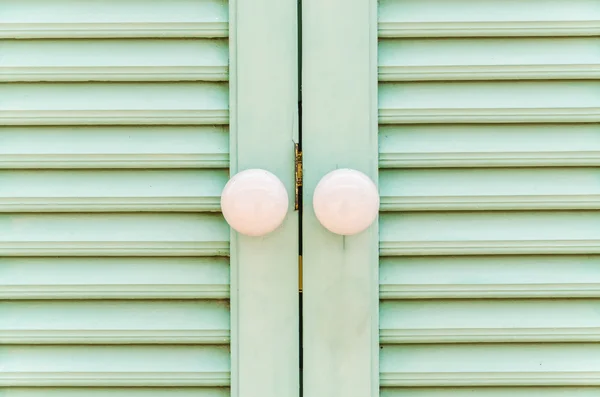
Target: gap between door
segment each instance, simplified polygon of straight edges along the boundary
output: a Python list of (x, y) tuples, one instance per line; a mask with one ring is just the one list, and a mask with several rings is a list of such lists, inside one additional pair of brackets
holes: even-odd
[[(299, 219), (298, 244), (299, 249), (298, 256), (298, 277), (299, 311), (299, 339), (298, 343), (299, 353), (299, 397), (303, 397), (303, 298), (302, 294), (303, 284), (303, 267), (302, 260), (303, 246), (302, 242), (303, 230), (303, 202), (302, 165), (300, 162), (300, 181), (297, 194), (298, 200), (298, 215)], [(297, 31), (298, 65), (297, 69), (298, 73), (297, 77), (298, 95), (298, 150), (300, 155), (299, 159), (302, 160), (302, 73), (302, 0), (297, 0)]]

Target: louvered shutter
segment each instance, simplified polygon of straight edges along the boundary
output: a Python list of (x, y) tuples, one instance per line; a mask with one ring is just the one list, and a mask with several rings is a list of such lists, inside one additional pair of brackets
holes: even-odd
[[(320, 8), (329, 18), (318, 15), (319, 2), (311, 0), (308, 12), (317, 31), (303, 30), (312, 39), (332, 33), (311, 52), (306, 45), (304, 107), (313, 110), (316, 121), (304, 120), (305, 159), (311, 144), (337, 152), (336, 160), (319, 158), (311, 180), (315, 183), (323, 174), (339, 166), (358, 169), (378, 178), (381, 201), (379, 224), (379, 262), (370, 253), (375, 249), (374, 230), (353, 238), (329, 237), (330, 249), (309, 237), (304, 246), (304, 292), (313, 315), (305, 309), (309, 337), (331, 345), (330, 350), (311, 351), (312, 363), (325, 362), (325, 373), (313, 372), (305, 376), (313, 395), (348, 396), (380, 395), (385, 397), (542, 396), (592, 396), (600, 392), (599, 315), (599, 214), (598, 145), (600, 97), (598, 87), (600, 8), (597, 1), (380, 0), (377, 5), (378, 24), (372, 17), (374, 2), (337, 2)], [(368, 85), (377, 90), (378, 127), (368, 123), (373, 116)], [(324, 96), (331, 102), (327, 111), (335, 120), (307, 104)], [(339, 126), (328, 139), (317, 136), (319, 122)], [(328, 82), (322, 76), (346, 63), (353, 72), (331, 75)], [(337, 259), (332, 266), (313, 253), (311, 266), (309, 248)], [(305, 233), (323, 233), (318, 223), (305, 220)], [(379, 267), (379, 307), (369, 300), (376, 296), (374, 270)], [(327, 27), (337, 9), (347, 22)], [(378, 154), (368, 144), (377, 130)], [(379, 328), (379, 342), (372, 336), (374, 327)], [(378, 173), (370, 162), (378, 156)], [(328, 322), (331, 313), (344, 313)], [(371, 69), (377, 57), (378, 73)], [(378, 30), (378, 44), (372, 36)]]
[[(268, 396), (297, 395), (297, 227), (294, 212), (276, 236), (253, 241), (232, 233), (220, 213), (220, 193), (230, 174), (246, 168), (261, 167), (276, 173), (293, 193), (293, 143), (296, 103), (296, 77), (295, 4), (269, 12), (274, 3), (269, 0), (255, 2), (256, 9), (265, 11), (254, 19), (248, 6), (222, 0), (118, 0), (90, 1), (60, 0), (13, 0), (0, 3), (0, 395), (14, 397), (69, 396), (202, 396), (257, 395)], [(276, 85), (266, 89), (263, 97), (252, 92), (267, 75)], [(275, 33), (280, 40), (258, 52), (252, 48)], [(268, 17), (284, 19), (285, 24), (260, 29)], [(262, 124), (256, 122), (274, 110), (280, 114)], [(253, 140), (270, 140), (270, 147), (249, 144)], [(268, 65), (249, 56), (257, 52)]]

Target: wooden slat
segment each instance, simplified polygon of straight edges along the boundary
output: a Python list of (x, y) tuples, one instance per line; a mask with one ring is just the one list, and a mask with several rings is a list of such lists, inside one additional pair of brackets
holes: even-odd
[(550, 302), (546, 300), (471, 300), (467, 301), (457, 300), (444, 301), (432, 300), (424, 302), (416, 301), (399, 301), (385, 300), (380, 307), (380, 338), (382, 344), (455, 343), (464, 343), (468, 344), (486, 342), (518, 343), (523, 342), (600, 342), (600, 313), (597, 309), (600, 304), (600, 300), (578, 300), (554, 300)]
[(29, 171), (0, 171), (0, 180), (6, 181), (0, 188), (0, 212), (74, 212), (171, 211), (216, 212), (220, 211), (220, 194), (228, 178), (227, 170), (173, 170), (153, 171), (143, 170), (127, 171), (121, 170), (105, 171), (99, 170), (87, 171), (49, 171), (31, 170)]
[(103, 126), (65, 126), (51, 127), (0, 127), (0, 168), (41, 169), (45, 168), (60, 169), (85, 168), (131, 168), (135, 169), (142, 168), (227, 168), (229, 164), (229, 143), (227, 127), (199, 126), (195, 127), (181, 126)]
[(18, 387), (16, 388), (6, 388), (1, 391), (5, 397), (80, 397), (84, 396), (89, 397), (224, 397), (229, 396), (229, 389), (225, 387), (184, 387), (180, 388), (156, 387), (126, 387), (121, 388), (115, 387), (110, 388), (104, 387), (85, 388), (79, 387), (60, 388), (44, 387)]
[(447, 345), (383, 345), (380, 351), (381, 363), (381, 383), (383, 387), (415, 386), (424, 387), (447, 386), (462, 386), (466, 387), (481, 386), (600, 386), (600, 345), (592, 343), (555, 343), (551, 344), (479, 344), (465, 345), (461, 344)]
[(569, 396), (578, 397), (592, 397), (597, 396), (600, 391), (600, 387), (493, 387), (495, 388), (485, 387), (451, 388), (417, 388), (404, 387), (400, 388), (383, 388), (381, 392), (381, 397), (471, 397), (474, 395), (484, 397), (528, 397), (532, 396), (555, 397), (565, 397)]
[(596, 255), (579, 255), (571, 256), (554, 255), (550, 256), (476, 256), (438, 257), (434, 256), (382, 258), (380, 266), (380, 299), (470, 299), (493, 298), (573, 298), (600, 297), (600, 258)]
[(226, 40), (159, 40), (155, 39), (141, 40), (122, 39), (121, 40), (0, 40), (0, 51), (3, 55), (0, 65), (0, 82), (21, 82), (54, 81), (63, 82), (86, 81), (227, 81), (228, 49)]
[(181, 83), (177, 84), (159, 83), (150, 84), (136, 83), (107, 83), (97, 84), (75, 83), (42, 83), (28, 84), (22, 83), (10, 84), (0, 85), (0, 125), (66, 125), (121, 124), (228, 124), (228, 90), (226, 85), (211, 83)]
[(600, 166), (600, 124), (528, 124), (464, 125), (439, 125), (421, 125), (381, 126), (379, 133), (380, 154), (379, 163), (381, 168), (504, 167), (533, 167)]
[(226, 256), (229, 251), (229, 228), (221, 215), (203, 214), (132, 214), (57, 214), (12, 214), (0, 215), (0, 254), (7, 256), (195, 256)]
[(600, 11), (595, 0), (573, 0), (566, 2), (562, 0), (523, 0), (507, 2), (495, 0), (454, 0), (450, 2), (443, 0), (381, 0), (379, 4), (379, 37), (449, 37), (532, 36), (592, 36), (600, 34)]
[(442, 123), (509, 123), (600, 122), (600, 107), (599, 82), (571, 81), (557, 81), (549, 82), (535, 81), (516, 84), (509, 82), (466, 82), (384, 83), (379, 86), (379, 120), (381, 124)]
[(60, 387), (83, 386), (174, 386), (217, 386), (221, 387), (229, 385), (229, 372), (230, 364), (228, 347), (222, 346), (149, 346), (143, 345), (123, 347), (115, 345), (109, 346), (80, 346), (52, 345), (42, 346), (6, 345), (0, 348), (0, 360), (3, 370), (0, 374), (0, 386), (20, 387), (25, 386), (39, 387), (48, 386)]
[(0, 302), (0, 316), (5, 319), (0, 326), (0, 344), (195, 344), (229, 344), (229, 307), (226, 301), (122, 301), (108, 300), (87, 302), (83, 301), (22, 301)]
[(394, 40), (381, 40), (379, 44), (379, 81), (476, 80), (583, 79), (595, 79), (600, 77), (600, 54), (597, 50), (597, 38), (530, 38), (488, 39), (455, 39), (433, 40), (412, 39)]
[(76, 258), (64, 257), (26, 258), (22, 257), (8, 258), (0, 259), (0, 299), (7, 299), (148, 299), (227, 299), (229, 295), (229, 267), (228, 258), (203, 257), (189, 258), (108, 258), (88, 257)]
[(451, 211), (470, 210), (477, 211), (500, 210), (600, 209), (600, 174), (596, 168), (535, 168), (497, 169), (474, 169), (384, 170), (380, 171), (381, 187), (381, 210), (386, 211)]
[(165, 2), (160, 0), (113, 0), (98, 2), (83, 2), (75, 0), (8, 0), (3, 2), (0, 17), (0, 38), (119, 38), (130, 37), (134, 38), (204, 37), (226, 37), (228, 32), (227, 0), (182, 0)]
[(382, 256), (425, 255), (476, 255), (499, 254), (587, 254), (600, 253), (600, 230), (596, 227), (600, 219), (600, 214), (593, 211), (573, 211), (555, 212), (549, 211), (527, 212), (507, 212), (498, 211), (481, 213), (473, 212), (433, 213), (408, 214), (392, 213), (381, 216), (381, 235), (380, 252)]

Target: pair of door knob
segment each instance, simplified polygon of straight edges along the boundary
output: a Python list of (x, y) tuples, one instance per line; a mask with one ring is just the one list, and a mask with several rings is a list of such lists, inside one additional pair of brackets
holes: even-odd
[[(222, 193), (221, 206), (224, 217), (232, 228), (242, 234), (252, 236), (263, 236), (277, 229), (284, 220), (288, 210), (289, 201), (285, 186), (274, 174), (262, 169), (250, 169), (238, 173), (229, 180)], [(313, 196), (313, 207), (316, 217), (325, 228), (334, 233), (342, 235), (351, 235), (359, 233), (368, 228), (376, 218), (379, 210), (379, 197), (376, 185), (368, 176), (359, 171), (348, 169), (338, 169), (324, 176), (316, 187)]]

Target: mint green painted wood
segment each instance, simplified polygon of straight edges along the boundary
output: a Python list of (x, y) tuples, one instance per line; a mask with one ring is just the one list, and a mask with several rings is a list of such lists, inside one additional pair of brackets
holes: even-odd
[(566, 36), (594, 36), (600, 34), (600, 12), (596, 0), (530, 0), (512, 1), (508, 3), (496, 0), (454, 0), (450, 3), (444, 0), (379, 0), (379, 37), (484, 37), (497, 36), (501, 37)]
[(600, 388), (593, 387), (511, 387), (502, 389), (490, 388), (481, 388), (477, 389), (471, 388), (405, 388), (386, 389), (382, 391), (381, 397), (470, 397), (474, 395), (485, 397), (504, 397), (508, 396), (521, 397), (535, 396), (554, 397), (565, 397), (569, 396), (582, 397), (590, 397), (598, 395)]
[(0, 343), (5, 344), (181, 344), (225, 345), (229, 343), (229, 304), (223, 300), (206, 300), (164, 301), (132, 300), (118, 302), (118, 310), (115, 310), (115, 302), (97, 301), (81, 301), (24, 300), (0, 303), (0, 314), (5, 319), (0, 326)]
[[(539, 166), (551, 167), (574, 166), (600, 166), (600, 133), (597, 124), (528, 124), (512, 125), (494, 124), (462, 125), (442, 124), (434, 125), (422, 124), (420, 125), (380, 125), (380, 151), (379, 162), (381, 168), (413, 168), (516, 167)], [(563, 139), (566, 133), (570, 139)]]
[[(179, 126), (175, 129), (171, 126), (66, 126), (52, 127), (3, 127), (0, 131), (0, 138), (3, 143), (0, 147), (0, 168), (47, 168), (56, 169), (85, 168), (125, 169), (134, 168), (162, 169), (171, 168), (198, 168), (223, 169), (229, 166), (229, 138), (227, 126)], [(39, 145), (31, 145), (30, 142), (39, 142)]]
[(410, 386), (415, 387), (444, 386), (448, 387), (469, 386), (574, 386), (597, 385), (600, 365), (600, 346), (596, 343), (554, 343), (541, 345), (536, 343), (482, 344), (472, 343), (468, 344), (383, 345), (381, 349), (381, 387), (399, 387)]
[[(529, 81), (516, 84), (512, 82), (415, 82), (382, 84), (379, 91), (380, 108), (379, 119), (382, 124), (411, 124), (492, 123), (544, 123), (569, 122), (576, 123), (600, 121), (600, 96), (598, 92), (600, 85), (597, 81)], [(488, 94), (494, 92), (493, 96)]]
[(595, 168), (557, 168), (482, 169), (414, 169), (408, 170), (386, 169), (380, 172), (381, 190), (381, 210), (386, 211), (433, 211), (468, 210), (472, 211), (493, 210), (548, 210), (571, 209), (600, 209), (600, 175)]
[(434, 344), (457, 343), (478, 343), (483, 342), (500, 343), (537, 342), (600, 342), (600, 314), (597, 309), (597, 300), (569, 299), (548, 301), (532, 299), (522, 301), (497, 299), (488, 300), (484, 299), (463, 301), (459, 300), (413, 300), (397, 301), (388, 298), (381, 303), (380, 340), (382, 344), (406, 344), (429, 343)]
[(167, 299), (229, 299), (229, 259), (225, 257), (145, 257), (91, 258), (64, 257), (56, 258), (46, 257), (32, 258), (18, 257), (14, 258), (2, 258), (0, 269), (0, 298), (5, 299)]
[(21, 213), (0, 215), (0, 254), (10, 256), (161, 256), (227, 256), (229, 252), (229, 235), (227, 225), (220, 214), (172, 214), (160, 213), (144, 214), (126, 213), (66, 214), (62, 213), (44, 214)]
[(159, 40), (100, 40), (96, 40), (53, 40), (7, 41), (0, 43), (0, 51), (4, 54), (0, 63), (0, 81), (198, 81), (227, 81), (228, 51), (227, 40)]
[(0, 7), (0, 38), (173, 38), (226, 37), (228, 32), (228, 9), (226, 0), (183, 0), (166, 2), (162, 0), (110, 0), (95, 2), (81, 2), (77, 0), (6, 0)]
[(597, 223), (600, 219), (600, 212), (583, 211), (526, 211), (454, 212), (401, 213), (397, 212), (385, 213), (381, 216), (381, 236), (380, 253), (385, 256), (424, 255), (449, 255), (540, 254), (587, 254), (600, 253), (600, 231), (597, 227)]
[(231, 173), (251, 168), (263, 168), (275, 174), (285, 185), (290, 201), (288, 217), (276, 232), (259, 238), (231, 233), (232, 273), (232, 375), (231, 390), (233, 396), (294, 397), (299, 396), (299, 367), (298, 252), (299, 233), (298, 212), (294, 212), (294, 141), (298, 141), (298, 88), (297, 5), (295, 0), (232, 0), (230, 4), (231, 87), (230, 91), (231, 137)]
[(19, 387), (2, 390), (2, 397), (57, 397), (61, 396), (76, 397), (86, 396), (87, 397), (192, 397), (225, 397), (229, 395), (229, 390), (226, 388), (200, 388), (196, 387), (176, 388), (162, 388), (154, 387), (152, 388), (144, 387), (124, 389), (104, 388), (97, 387), (93, 388), (83, 388), (79, 387), (65, 388), (57, 388), (39, 387), (35, 388)]
[(175, 83), (157, 83), (153, 84), (141, 83), (120, 84), (116, 83), (95, 84), (79, 83), (15, 83), (3, 85), (0, 97), (2, 107), (0, 114), (0, 122), (4, 125), (127, 125), (159, 125), (164, 124), (225, 125), (228, 121), (228, 88), (226, 84), (198, 82)]
[(375, 396), (378, 392), (378, 358), (377, 221), (367, 231), (355, 236), (343, 237), (329, 232), (320, 225), (312, 208), (312, 196), (316, 185), (325, 174), (338, 168), (351, 168), (364, 172), (377, 182), (377, 46), (376, 0), (342, 1), (303, 0), (302, 4), (303, 14), (303, 50), (302, 75), (304, 186), (303, 231), (303, 365), (304, 396), (309, 397), (354, 397)]
[(82, 386), (90, 387), (103, 386), (131, 387), (138, 386), (186, 386), (227, 387), (230, 381), (229, 366), (229, 350), (228, 346), (204, 345), (181, 346), (169, 345), (133, 345), (127, 346), (115, 345), (93, 346), (71, 345), (3, 345), (0, 349), (3, 370), (0, 374), (0, 386), (48, 386), (59, 387)]
[(230, 174), (249, 167), (264, 167), (283, 179), (293, 200), (293, 138), (297, 139), (297, 93), (296, 2), (266, 1), (250, 5), (220, 0), (128, 1), (23, 0), (1, 2), (0, 11), (0, 229), (0, 397), (92, 396), (217, 397), (254, 395), (267, 397), (298, 396), (298, 221), (293, 210), (283, 228), (271, 237), (250, 240), (231, 233), (220, 212), (219, 195)]
[(36, 171), (0, 171), (0, 179), (4, 181), (4, 186), (0, 190), (0, 212), (96, 212), (151, 211), (216, 212), (220, 211), (220, 194), (228, 178), (227, 170), (204, 169), (204, 170), (106, 170)]
[(591, 396), (599, 393), (600, 371), (597, 348), (599, 337), (598, 205), (599, 125), (597, 35), (600, 28), (600, 7), (591, 0), (562, 1), (383, 0), (379, 4), (379, 176), (381, 200), (380, 229), (380, 395), (384, 397), (545, 396)]
[(600, 298), (600, 257), (596, 255), (563, 255), (541, 256), (528, 255), (526, 256), (460, 256), (382, 257), (380, 265), (380, 297), (385, 300), (406, 299), (456, 299), (467, 298), (474, 299), (497, 298)]
[(480, 80), (543, 79), (575, 79), (598, 78), (600, 74), (600, 54), (597, 50), (597, 37), (581, 38), (492, 38), (429, 40), (382, 40), (380, 44), (380, 53), (379, 68), (380, 80), (386, 81), (441, 80)]

